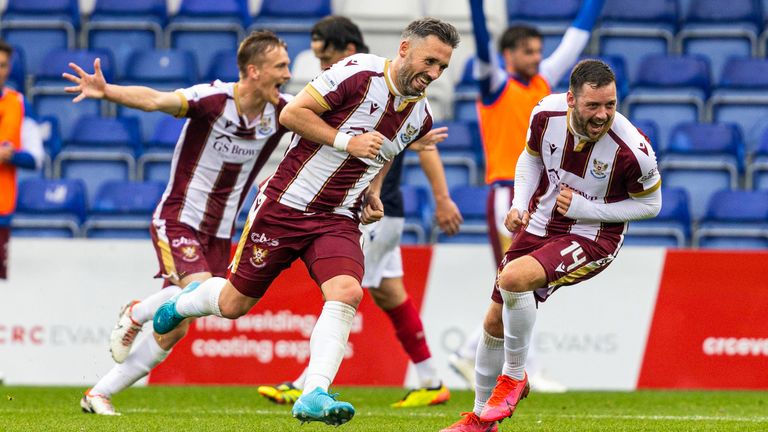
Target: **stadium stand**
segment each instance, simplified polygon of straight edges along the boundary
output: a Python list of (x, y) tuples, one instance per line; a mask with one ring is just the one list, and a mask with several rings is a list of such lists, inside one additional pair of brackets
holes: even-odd
[(734, 191), (724, 190), (716, 192), (710, 199), (706, 216), (694, 233), (693, 242), (695, 246), (714, 248), (737, 249), (768, 249), (768, 191)]
[(489, 187), (485, 185), (480, 186), (459, 186), (451, 188), (450, 193), (452, 197), (459, 209), (464, 219), (460, 229), (459, 233), (453, 236), (446, 236), (435, 224), (432, 229), (431, 240), (434, 243), (469, 243), (484, 244), (488, 242), (487, 235), (488, 229), (486, 221), (486, 204)]
[(43, 179), (25, 179), (19, 185), (19, 190), (16, 213), (12, 222), (13, 235), (21, 237), (58, 237), (69, 238), (78, 236), (80, 232), (80, 225), (85, 218), (86, 212), (86, 200), (85, 185), (82, 180), (76, 179), (49, 180)]
[(662, 209), (656, 217), (650, 220), (635, 221), (629, 224), (629, 228), (625, 238), (625, 245), (640, 246), (686, 247), (690, 242), (691, 234), (691, 220), (688, 193), (684, 188), (671, 188), (663, 187), (662, 192)]
[(107, 181), (100, 186), (92, 206), (89, 210), (87, 219), (82, 227), (82, 236), (89, 238), (150, 238), (149, 229), (151, 215), (160, 199), (165, 187), (163, 182), (145, 182)]

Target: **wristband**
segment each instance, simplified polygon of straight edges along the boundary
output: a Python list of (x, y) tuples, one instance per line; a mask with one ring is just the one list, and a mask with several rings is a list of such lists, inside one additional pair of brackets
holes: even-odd
[(334, 148), (341, 151), (346, 151), (349, 143), (352, 137), (347, 134), (342, 132), (338, 132), (334, 140), (333, 145)]

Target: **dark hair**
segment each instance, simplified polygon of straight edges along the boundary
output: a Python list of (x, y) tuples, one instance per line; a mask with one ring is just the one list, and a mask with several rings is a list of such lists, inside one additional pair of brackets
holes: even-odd
[(319, 40), (324, 42), (323, 50), (330, 46), (337, 51), (344, 51), (349, 43), (354, 44), (356, 53), (369, 53), (369, 48), (364, 43), (362, 34), (358, 26), (352, 22), (349, 18), (342, 16), (331, 16), (324, 17), (312, 26), (311, 33), (312, 40)]
[(499, 41), (499, 51), (502, 51), (506, 49), (514, 50), (524, 41), (531, 38), (542, 39), (542, 34), (536, 28), (526, 25), (517, 25), (511, 26), (503, 33), (501, 38)]
[(278, 47), (286, 47), (286, 43), (277, 37), (273, 32), (266, 30), (261, 30), (252, 32), (241, 42), (237, 52), (237, 58), (238, 68), (241, 75), (245, 75), (248, 64), (259, 64), (263, 61), (263, 57), (270, 49)]
[(615, 75), (611, 68), (603, 61), (591, 59), (583, 60), (576, 64), (571, 73), (569, 84), (570, 89), (575, 95), (579, 93), (586, 82), (597, 89), (616, 81)]
[(402, 39), (409, 39), (416, 38), (423, 39), (431, 35), (436, 36), (439, 40), (453, 48), (457, 47), (460, 41), (459, 33), (453, 25), (435, 18), (427, 17), (415, 20), (409, 24), (402, 34)]
[(9, 58), (12, 56), (13, 52), (13, 47), (2, 39), (0, 39), (0, 52), (4, 52), (7, 54)]

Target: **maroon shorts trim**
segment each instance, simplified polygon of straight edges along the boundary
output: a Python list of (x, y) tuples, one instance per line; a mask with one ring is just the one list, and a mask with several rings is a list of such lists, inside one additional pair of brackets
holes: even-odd
[[(498, 268), (496, 275), (500, 274), (506, 264), (523, 256), (530, 256), (537, 260), (545, 270), (548, 285), (535, 290), (534, 295), (538, 301), (543, 302), (553, 293), (562, 286), (577, 284), (598, 274), (606, 268), (612, 261), (616, 252), (610, 252), (593, 240), (573, 234), (568, 234), (545, 237), (540, 237), (522, 230), (515, 238), (502, 263)], [(497, 282), (495, 281), (491, 298), (495, 303), (503, 303)]]
[[(504, 228), (502, 233), (499, 228), (496, 221), (500, 218), (504, 218), (512, 203), (512, 199), (514, 195), (514, 187), (510, 184), (495, 184), (491, 186), (486, 203), (486, 220), (488, 227), (488, 233), (489, 241), (492, 247), (494, 256), (497, 266), (500, 265), (506, 251), (510, 246), (512, 241), (513, 235)], [(505, 213), (500, 216), (497, 212), (497, 201), (501, 200), (507, 194), (509, 199), (505, 199), (503, 203), (499, 203), (498, 208), (503, 208)]]
[(155, 277), (161, 277), (165, 279), (164, 288), (191, 274), (207, 272), (219, 277), (226, 277), (231, 247), (231, 240), (216, 237), (200, 232), (181, 222), (173, 220), (154, 219), (150, 229), (150, 233), (159, 263), (159, 272)]
[(240, 240), (233, 264), (233, 269), (230, 281), (240, 293), (253, 298), (262, 297), (274, 279), (297, 259), (302, 259), (309, 270), (310, 274), (319, 285), (337, 275), (349, 275), (360, 281), (363, 274), (364, 260), (360, 242), (361, 235), (357, 222), (345, 216), (320, 212), (304, 212), (288, 207), (260, 194), (258, 203), (248, 224), (248, 230)]

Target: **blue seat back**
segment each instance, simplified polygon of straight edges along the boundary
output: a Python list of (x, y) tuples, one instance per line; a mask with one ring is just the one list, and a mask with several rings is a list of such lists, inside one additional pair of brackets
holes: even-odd
[(223, 50), (230, 50), (234, 47), (238, 46), (240, 41), (238, 32), (229, 30), (215, 31), (209, 31), (187, 30), (177, 29), (172, 32), (171, 37), (171, 48), (190, 52), (194, 54), (194, 58), (196, 62), (196, 70), (200, 72), (206, 72), (215, 66), (216, 61), (215, 57), (217, 53)]
[(331, 14), (331, 2), (328, 0), (309, 0), (295, 1), (273, 0), (262, 0), (261, 4), (261, 8), (258, 15), (262, 17), (297, 18), (312, 17), (320, 18)]
[(45, 57), (44, 61), (35, 72), (38, 85), (42, 82), (57, 83), (65, 82), (62, 73), (68, 73), (78, 75), (69, 67), (69, 63), (74, 63), (81, 67), (85, 72), (90, 74), (94, 73), (94, 62), (96, 58), (100, 58), (101, 68), (103, 74), (107, 82), (114, 82), (113, 68), (114, 62), (111, 52), (103, 49), (96, 49), (92, 50), (54, 50), (49, 52)]
[(182, 0), (178, 13), (172, 19), (175, 21), (182, 21), (186, 19), (195, 20), (202, 20), (223, 21), (237, 23), (246, 28), (251, 22), (246, 0), (219, 0), (215, 1), (205, 0)]
[(510, 21), (522, 20), (527, 21), (568, 21), (573, 20), (578, 12), (581, 2), (580, 0), (552, 0), (544, 2), (534, 2), (522, 0), (507, 0), (507, 11)]
[(147, 143), (148, 146), (164, 148), (169, 149), (173, 149), (178, 141), (180, 135), (187, 120), (183, 118), (181, 119), (169, 116), (165, 116), (157, 122), (155, 129)]
[(768, 104), (760, 103), (753, 104), (747, 103), (734, 103), (730, 104), (718, 104), (713, 106), (713, 122), (731, 122), (739, 125), (743, 134), (747, 149), (752, 149), (756, 147), (764, 130), (768, 127)]
[(43, 214), (68, 214), (74, 216), (80, 221), (84, 220), (86, 212), (86, 196), (85, 185), (81, 180), (75, 179), (49, 180), (43, 179), (26, 179), (19, 184), (19, 191), (16, 211), (20, 213)]
[(731, 24), (740, 22), (753, 24), (761, 29), (763, 22), (763, 9), (760, 0), (728, 0), (726, 4), (721, 0), (692, 0), (690, 4), (688, 13), (685, 20), (690, 23), (714, 23)]
[(685, 189), (673, 187), (664, 187), (661, 189), (662, 195), (662, 207), (658, 215), (651, 220), (656, 221), (661, 221), (678, 222), (690, 229), (690, 223), (691, 219), (688, 194)]
[(710, 86), (710, 68), (708, 60), (702, 56), (682, 56), (648, 55), (641, 60), (635, 85), (640, 86), (660, 88), (681, 87), (691, 87), (700, 89), (707, 92)]
[(134, 215), (149, 215), (153, 212), (163, 193), (165, 187), (162, 182), (137, 182), (115, 181), (108, 181), (102, 184), (96, 195), (94, 203), (91, 210), (91, 214)]
[(79, 26), (80, 17), (78, 0), (8, 0), (3, 19), (7, 21), (19, 19), (30, 20), (59, 20), (69, 22), (76, 28)]
[(714, 193), (710, 199), (706, 215), (706, 221), (752, 223), (768, 223), (768, 191), (723, 190)]
[(718, 85), (723, 88), (736, 89), (768, 89), (768, 60), (764, 59), (750, 58), (731, 58), (726, 62)]
[(101, 112), (101, 101), (96, 99), (91, 99), (87, 98), (76, 104), (72, 102), (73, 95), (45, 95), (41, 94), (35, 96), (33, 105), (39, 117), (50, 116), (57, 119), (60, 133), (62, 137), (69, 137), (78, 118), (84, 115), (99, 115)]
[(662, 176), (665, 187), (680, 188), (685, 189), (689, 197), (690, 211), (692, 219), (697, 220), (701, 219), (706, 213), (708, 203), (711, 196), (716, 191), (730, 188), (732, 179), (730, 173), (721, 169), (716, 169), (692, 167), (690, 168), (666, 168), (662, 170)]
[(138, 120), (135, 118), (105, 118), (97, 116), (82, 116), (76, 123), (71, 136), (65, 147), (73, 145), (96, 148), (101, 147), (108, 147), (112, 148), (121, 147), (128, 148), (135, 153), (139, 153), (140, 149), (140, 134)]
[(632, 119), (631, 123), (648, 139), (656, 153), (658, 158), (661, 150), (659, 147), (658, 136), (659, 138), (659, 129), (658, 125), (655, 121), (648, 119)]
[(450, 192), (452, 198), (458, 207), (465, 221), (469, 221), (484, 222), (486, 217), (486, 211), (487, 197), (490, 190), (488, 186), (484, 185), (480, 186), (461, 186), (453, 187)]
[(227, 49), (225, 50), (220, 50), (214, 54), (211, 61), (205, 77), (205, 80), (210, 82), (218, 79), (225, 82), (237, 82), (239, 79), (239, 70), (237, 60), (237, 54), (235, 50)]
[(133, 0), (129, 1), (121, 0), (96, 0), (95, 6), (90, 18), (92, 20), (124, 20), (128, 19), (139, 20), (148, 20), (159, 24), (164, 25), (167, 20), (168, 13), (166, 0)]
[(198, 73), (194, 55), (191, 51), (173, 50), (152, 50), (143, 52), (136, 52), (131, 56), (124, 76), (127, 80), (158, 84), (172, 84), (183, 83), (187, 86), (192, 85), (197, 79)]
[(611, 0), (606, 2), (603, 10), (602, 17), (603, 21), (633, 22), (676, 25), (678, 20), (679, 12), (679, 6), (677, 0), (646, 0), (642, 1), (632, 0)]
[(688, 122), (677, 125), (672, 131), (669, 144), (665, 152), (694, 155), (711, 154), (728, 154), (741, 160), (744, 153), (744, 145), (740, 129), (735, 123), (718, 123), (706, 124)]

